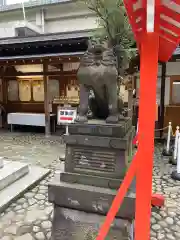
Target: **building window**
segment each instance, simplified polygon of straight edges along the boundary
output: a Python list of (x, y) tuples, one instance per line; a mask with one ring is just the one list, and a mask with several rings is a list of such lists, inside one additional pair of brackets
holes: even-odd
[(31, 82), (28, 80), (23, 80), (19, 81), (19, 100), (23, 102), (27, 102), (31, 101)]
[(63, 70), (64, 72), (71, 71), (77, 71), (79, 67), (80, 63), (78, 62), (67, 62), (69, 63), (64, 63), (63, 66)]
[(60, 91), (59, 80), (55, 80), (51, 79), (53, 80), (49, 80), (49, 99), (50, 101), (54, 101), (54, 99), (59, 97), (60, 93)]
[(178, 104), (179, 106), (180, 102), (180, 80), (176, 80), (172, 82), (171, 91), (171, 104), (176, 104), (174, 105)]
[[(12, 101), (31, 102), (44, 102), (45, 97), (44, 94), (44, 81), (42, 77), (37, 77), (35, 78), (24, 78), (16, 80), (9, 80), (8, 83), (8, 101)], [(55, 98), (59, 98), (60, 92), (60, 85), (59, 80), (53, 80), (53, 79), (48, 81), (49, 99), (49, 100), (53, 102)], [(1, 92), (1, 87), (0, 89), (0, 94)]]
[(66, 88), (66, 96), (70, 99), (79, 99), (79, 87), (76, 85), (67, 85)]
[(43, 80), (34, 80), (33, 82), (32, 80), (33, 90), (33, 100), (37, 102), (43, 102), (44, 100), (44, 84)]
[(11, 101), (18, 101), (19, 99), (18, 83), (17, 80), (9, 80), (8, 83), (8, 100)]

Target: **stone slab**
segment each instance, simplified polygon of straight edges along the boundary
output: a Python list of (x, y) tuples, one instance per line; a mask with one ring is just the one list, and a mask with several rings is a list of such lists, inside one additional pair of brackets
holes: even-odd
[(69, 134), (72, 135), (84, 135), (95, 136), (108, 137), (112, 137), (123, 138), (126, 134), (129, 129), (132, 125), (132, 123), (131, 118), (126, 118), (122, 120), (117, 124), (109, 124), (102, 120), (98, 120), (94, 119), (95, 120), (90, 120), (86, 123), (75, 123), (70, 125), (69, 128)]
[(4, 161), (4, 165), (0, 170), (0, 191), (2, 190), (22, 177), (27, 174), (28, 174), (29, 170), (29, 168), (28, 164), (20, 162), (12, 161)]
[(119, 179), (124, 177), (129, 164), (128, 159), (130, 152), (134, 130), (133, 126), (128, 132), (124, 138), (118, 138), (90, 136), (86, 135), (73, 135), (65, 136), (66, 149), (65, 172), (74, 172), (83, 174), (100, 176), (104, 177), (115, 178)]
[(119, 150), (115, 150), (104, 148), (85, 147), (79, 146), (69, 146), (66, 148), (67, 152), (65, 163), (65, 172), (72, 172), (82, 174), (98, 176), (104, 177), (111, 178), (121, 179), (124, 178), (126, 171), (128, 167), (128, 159), (126, 151)]
[(122, 181), (121, 179), (115, 179), (103, 177), (88, 175), (84, 174), (72, 173), (66, 172), (62, 172), (60, 175), (60, 180), (63, 182), (67, 182), (72, 184), (76, 183), (77, 184), (82, 184), (87, 185), (100, 187), (114, 189), (118, 189)]
[[(82, 184), (86, 185), (99, 187), (113, 189), (119, 189), (120, 185), (121, 184), (123, 180), (121, 179), (117, 179), (102, 177), (83, 174), (73, 173), (65, 172), (61, 172), (60, 175), (60, 181), (69, 183), (74, 184), (74, 183), (78, 184)], [(135, 188), (136, 183), (134, 179), (129, 189), (132, 189), (132, 192)]]
[(119, 149), (124, 150), (128, 148), (129, 142), (131, 140), (132, 140), (134, 133), (134, 127), (133, 127), (127, 131), (125, 136), (123, 137), (119, 137), (111, 136), (113, 137), (98, 136), (94, 135), (94, 136), (86, 134), (82, 135), (70, 135), (72, 134), (66, 135), (64, 137), (65, 143), (71, 145), (79, 145), (87, 147), (98, 147), (115, 149)]
[[(55, 180), (55, 181), (49, 184), (48, 189), (48, 193), (49, 201), (57, 205), (62, 207), (69, 208), (77, 210), (106, 215), (108, 211), (112, 204), (113, 200), (116, 195), (116, 190), (80, 184), (73, 184)], [(130, 220), (134, 219), (135, 215), (135, 188), (134, 191), (129, 190), (118, 213), (117, 212), (117, 217), (125, 219), (130, 219)]]
[[(55, 205), (54, 212), (53, 224), (52, 233), (52, 240), (95, 240), (97, 236), (100, 227), (104, 221), (105, 217), (100, 215), (69, 209), (62, 208)], [(110, 230), (105, 240), (134, 240), (134, 226), (133, 222), (129, 222), (129, 221), (116, 218), (111, 226)]]
[(23, 177), (13, 183), (1, 191), (0, 192), (0, 213), (4, 211), (11, 203), (17, 199), (22, 195), (28, 190), (34, 186), (40, 181), (47, 176), (50, 172), (50, 170), (39, 167), (33, 166), (29, 166), (29, 173), (27, 174)]

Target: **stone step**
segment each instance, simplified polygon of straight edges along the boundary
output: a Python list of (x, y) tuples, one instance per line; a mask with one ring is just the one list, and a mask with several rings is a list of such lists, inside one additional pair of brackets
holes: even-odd
[[(91, 175), (80, 174), (76, 173), (62, 172), (60, 175), (60, 181), (69, 183), (74, 184), (74, 183), (78, 184), (82, 184), (92, 186), (105, 188), (114, 189), (119, 189), (121, 182), (122, 184), (123, 179), (114, 179), (110, 178), (102, 177)], [(128, 188), (134, 190), (136, 185), (135, 178), (130, 187)]]
[[(98, 233), (101, 226), (105, 222), (105, 217), (97, 214), (70, 209), (66, 208), (62, 208), (57, 205), (54, 210), (54, 214), (52, 232), (52, 240), (60, 240), (58, 239), (65, 240), (91, 240), (96, 239)], [(116, 218), (115, 219), (105, 239), (110, 240), (134, 240), (134, 222), (122, 219)]]
[[(62, 207), (79, 210), (80, 211), (85, 211), (98, 214), (107, 215), (108, 212), (112, 204), (113, 200), (116, 195), (117, 191), (115, 190), (100, 187), (90, 186), (81, 184), (73, 183), (75, 184), (59, 181), (59, 177), (55, 176), (54, 180), (48, 185), (48, 194), (49, 202)], [(120, 218), (132, 220), (135, 218), (135, 188), (133, 191), (131, 190), (128, 191), (118, 212), (116, 216)]]
[[(29, 166), (29, 172), (11, 184), (2, 190), (0, 192), (0, 213), (4, 211), (9, 205), (20, 197), (28, 190), (33, 187), (40, 181), (46, 177), (50, 172), (50, 170), (39, 167), (33, 166)], [(17, 164), (18, 164), (18, 162), (14, 162)]]
[(2, 161), (4, 162), (4, 166), (0, 169), (0, 191), (2, 190), (16, 181), (25, 175), (28, 174), (29, 170), (29, 168), (28, 164), (19, 162), (11, 161)]

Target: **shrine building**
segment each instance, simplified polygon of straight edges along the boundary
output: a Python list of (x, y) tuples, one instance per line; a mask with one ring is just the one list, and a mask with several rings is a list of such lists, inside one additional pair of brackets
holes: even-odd
[[(81, 57), (87, 49), (88, 40), (98, 26), (96, 15), (88, 10), (85, 5), (71, 0), (49, 0), (25, 1), (24, 4), (19, 3), (15, 4), (8, 4), (8, 0), (4, 0), (0, 2), (0, 105), (5, 111), (5, 116), (3, 120), (3, 125), (6, 125), (7, 121), (6, 116), (10, 113), (15, 113), (19, 112), (28, 113), (45, 113), (46, 117), (49, 113), (57, 114), (57, 106), (68, 103), (72, 106), (77, 106), (79, 103), (79, 88), (76, 75), (79, 65)], [(158, 112), (156, 128), (162, 128), (172, 121), (173, 127), (180, 124), (180, 120), (178, 112), (180, 108), (180, 70), (178, 61), (180, 54), (177, 50), (171, 60), (167, 63), (159, 64), (159, 69), (157, 85), (157, 98)], [(136, 92), (137, 101), (135, 102), (134, 115), (137, 119), (138, 101), (139, 75), (137, 72), (133, 77), (135, 78), (134, 85)], [(122, 86), (123, 91), (124, 103), (128, 101), (128, 93)], [(159, 131), (158, 136), (164, 133)]]
[[(76, 74), (81, 57), (87, 49), (87, 40), (92, 35), (92, 31), (97, 27), (96, 18), (85, 6), (76, 2), (69, 0), (60, 0), (46, 1), (40, 0), (38, 1), (32, 1), (24, 2), (24, 5), (20, 4), (4, 4), (0, 6), (0, 101), (7, 114), (13, 112), (42, 113), (47, 112), (47, 107), (50, 106), (50, 112), (57, 113), (57, 105), (62, 104), (68, 100), (71, 105), (77, 105), (79, 101)], [(44, 102), (48, 103), (45, 107)]]

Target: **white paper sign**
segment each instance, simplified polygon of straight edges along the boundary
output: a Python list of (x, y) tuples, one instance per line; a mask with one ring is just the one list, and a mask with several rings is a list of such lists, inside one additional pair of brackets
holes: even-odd
[(69, 124), (74, 123), (75, 120), (77, 116), (77, 108), (69, 107), (59, 107), (58, 110), (57, 117), (58, 117), (57, 121), (58, 125), (63, 124)]

